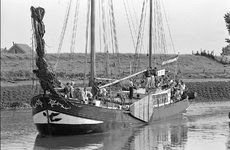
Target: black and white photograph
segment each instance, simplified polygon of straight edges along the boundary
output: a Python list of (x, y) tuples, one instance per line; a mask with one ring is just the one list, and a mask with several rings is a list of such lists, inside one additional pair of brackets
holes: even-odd
[(1, 90), (1, 150), (133, 150), (230, 150), (230, 0), (224, 0), (67, 0), (1, 0), (1, 65), (0, 70)]

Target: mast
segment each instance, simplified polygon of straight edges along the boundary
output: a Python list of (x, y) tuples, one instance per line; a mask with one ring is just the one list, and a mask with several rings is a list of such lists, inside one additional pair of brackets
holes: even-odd
[(91, 88), (92, 86), (92, 92), (94, 96), (96, 92), (95, 89), (94, 83), (95, 73), (95, 1), (93, 0), (91, 0), (91, 23), (90, 27), (91, 25), (90, 31), (91, 29), (90, 38), (90, 43), (91, 41), (90, 46), (91, 50), (90, 57), (91, 62), (90, 71), (91, 75), (90, 78), (90, 83), (89, 81)]
[(152, 61), (152, 0), (150, 0), (150, 16), (149, 20), (150, 18), (149, 31), (149, 67), (151, 67)]

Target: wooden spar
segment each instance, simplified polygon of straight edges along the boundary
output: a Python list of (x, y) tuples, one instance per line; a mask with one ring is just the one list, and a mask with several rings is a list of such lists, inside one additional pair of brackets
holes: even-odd
[(104, 78), (100, 78), (96, 77), (95, 79), (100, 80), (104, 80), (113, 81), (117, 79)]
[(149, 27), (150, 25), (149, 30), (149, 67), (151, 67), (152, 61), (152, 0), (150, 0), (150, 19), (149, 17), (150, 21)]
[(131, 78), (140, 74), (146, 71), (147, 69), (146, 68), (145, 70), (138, 72), (134, 74), (121, 79), (115, 81), (107, 84), (99, 87), (100, 89), (103, 88), (107, 87), (120, 82), (127, 79)]
[(150, 0), (150, 25), (149, 40), (149, 67), (153, 66), (151, 65), (152, 63), (152, 0)]
[(90, 85), (92, 88), (92, 92), (94, 96), (96, 92), (96, 90), (94, 85), (95, 71), (95, 1), (93, 0), (91, 0), (91, 20), (90, 24), (91, 22), (90, 31), (91, 29), (90, 34), (90, 44), (91, 42), (90, 46), (91, 50), (90, 57), (91, 62), (90, 71), (91, 74), (90, 79)]
[(94, 6), (95, 8), (94, 4), (94, 0), (91, 0), (91, 26), (90, 30), (91, 30), (90, 36), (90, 40), (91, 44), (90, 43), (91, 53), (90, 57), (91, 59), (91, 79), (90, 77), (91, 82), (94, 81), (95, 73), (95, 14), (94, 10), (95, 12), (94, 8), (95, 10)]

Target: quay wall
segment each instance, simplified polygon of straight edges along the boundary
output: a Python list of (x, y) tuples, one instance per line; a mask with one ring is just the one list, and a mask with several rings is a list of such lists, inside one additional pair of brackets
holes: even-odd
[(41, 88), (37, 86), (27, 85), (20, 85), (18, 86), (9, 86), (1, 87), (1, 103), (0, 107), (1, 109), (6, 108), (23, 108), (27, 107), (30, 108), (30, 100), (33, 96), (38, 94), (41, 93)]
[[(0, 107), (1, 109), (8, 108), (21, 108), (30, 107), (30, 99), (35, 95), (36, 95), (43, 92), (42, 91), (39, 86), (25, 85), (21, 85), (17, 86), (5, 86), (1, 87), (1, 103)], [(196, 98), (191, 100), (192, 101), (216, 101), (229, 100), (230, 102), (230, 82), (186, 82), (186, 83), (187, 88), (188, 86), (189, 92), (194, 92), (198, 93)]]
[(195, 92), (197, 93), (197, 97), (190, 101), (214, 101), (229, 100), (230, 102), (230, 82), (226, 82), (222, 81), (223, 82), (187, 82), (186, 85), (188, 88), (190, 92)]

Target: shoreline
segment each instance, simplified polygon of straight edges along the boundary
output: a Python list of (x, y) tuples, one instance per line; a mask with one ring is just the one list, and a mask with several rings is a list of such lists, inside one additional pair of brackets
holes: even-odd
[[(230, 82), (230, 78), (202, 78), (204, 79), (200, 78), (192, 79), (187, 78), (183, 79), (183, 77), (181, 80), (187, 83), (188, 82)], [(27, 80), (23, 81), (1, 81), (1, 87), (19, 86), (26, 85), (33, 85), (33, 81), (31, 80)], [(36, 83), (39, 84), (39, 82), (40, 81), (36, 80), (34, 82), (35, 85)], [(74, 82), (78, 83), (83, 82), (80, 80)], [(70, 81), (72, 81), (71, 78)], [(65, 81), (64, 79), (63, 81)]]
[[(38, 84), (36, 85), (38, 86), (32, 85), (32, 81), (21, 81), (13, 83), (11, 82), (2, 82), (1, 80), (1, 103), (0, 108), (1, 110), (18, 109), (22, 109), (26, 108), (30, 109), (30, 99), (35, 95), (42, 93), (42, 90), (40, 90), (40, 86), (38, 82), (39, 81), (33, 82)], [(194, 99), (190, 101), (192, 102), (197, 101), (201, 102), (204, 101), (226, 101), (230, 100), (230, 79), (181, 79), (185, 82), (189, 92), (196, 92), (198, 96)]]

